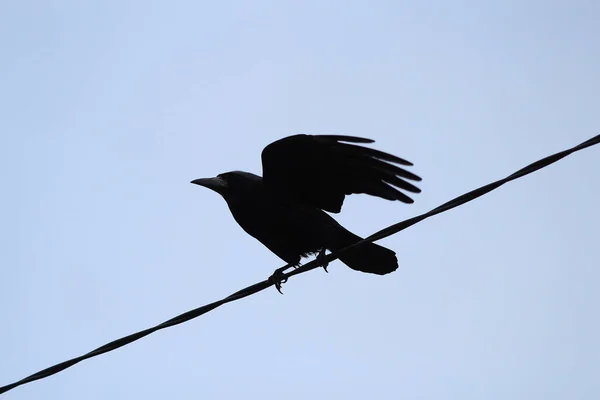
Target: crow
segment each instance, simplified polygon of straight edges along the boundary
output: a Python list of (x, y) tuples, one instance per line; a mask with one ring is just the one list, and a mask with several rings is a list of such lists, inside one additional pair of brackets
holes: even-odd
[[(358, 242), (361, 238), (344, 228), (327, 213), (340, 213), (346, 194), (363, 193), (389, 200), (396, 200), (406, 203), (413, 203), (413, 199), (398, 189), (411, 193), (420, 193), (420, 189), (407, 181), (421, 181), (420, 177), (398, 166), (412, 166), (410, 162), (390, 154), (359, 145), (373, 143), (373, 140), (359, 137), (335, 135), (310, 135), (300, 134), (283, 138), (266, 146), (262, 153), (263, 177), (241, 171), (225, 172), (213, 178), (194, 179), (191, 183), (206, 187), (220, 194), (226, 202), (235, 220), (247, 233), (255, 238), (290, 266), (298, 266), (301, 258), (316, 254), (320, 257), (325, 255), (325, 249), (334, 252)], [(394, 251), (373, 243), (367, 243), (342, 253), (339, 259), (353, 270), (382, 275), (395, 271), (399, 267)]]

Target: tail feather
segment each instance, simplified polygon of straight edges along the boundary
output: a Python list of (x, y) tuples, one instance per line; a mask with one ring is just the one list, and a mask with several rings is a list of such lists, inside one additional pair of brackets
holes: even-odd
[[(354, 270), (381, 275), (387, 274), (395, 271), (398, 267), (398, 262), (394, 251), (378, 245), (374, 243), (365, 243), (360, 246), (349, 250), (340, 256), (340, 260), (349, 267)], [(337, 235), (336, 242), (330, 250), (337, 251), (349, 246), (362, 240), (360, 237), (344, 229)]]

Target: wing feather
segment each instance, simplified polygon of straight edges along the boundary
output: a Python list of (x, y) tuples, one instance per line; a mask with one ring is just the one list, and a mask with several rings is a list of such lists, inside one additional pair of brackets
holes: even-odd
[(359, 137), (335, 135), (294, 135), (276, 141), (268, 145), (262, 152), (263, 180), (267, 187), (279, 194), (300, 203), (314, 206), (335, 213), (341, 210), (345, 196), (354, 193), (363, 193), (390, 200), (396, 200), (406, 203), (414, 202), (408, 195), (402, 192), (419, 193), (421, 190), (408, 181), (421, 181), (420, 177), (399, 166), (413, 166), (410, 162), (399, 157), (377, 150), (352, 143), (373, 143), (373, 140)]

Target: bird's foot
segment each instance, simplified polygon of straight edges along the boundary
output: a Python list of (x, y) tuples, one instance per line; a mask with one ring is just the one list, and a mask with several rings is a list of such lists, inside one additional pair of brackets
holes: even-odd
[(327, 266), (328, 268), (329, 263), (326, 258), (326, 249), (324, 248), (320, 250), (316, 257), (317, 264), (320, 266), (328, 273)]
[(269, 281), (273, 283), (280, 294), (283, 294), (281, 290), (282, 286), (283, 283), (287, 282), (287, 278), (285, 276), (285, 271), (291, 267), (297, 268), (296, 267), (295, 265), (289, 265), (276, 269), (273, 273), (268, 279)]

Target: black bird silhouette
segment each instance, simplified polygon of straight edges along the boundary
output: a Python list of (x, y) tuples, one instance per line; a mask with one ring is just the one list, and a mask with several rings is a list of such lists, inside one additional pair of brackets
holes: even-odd
[[(237, 223), (249, 234), (259, 241), (288, 264), (294, 266), (299, 264), (301, 258), (313, 254), (324, 256), (325, 248), (334, 252), (358, 242), (361, 238), (344, 228), (326, 212), (339, 213), (346, 195), (364, 193), (389, 200), (398, 200), (405, 203), (413, 203), (412, 199), (398, 189), (417, 194), (420, 190), (406, 180), (421, 181), (420, 177), (395, 165), (412, 166), (410, 162), (395, 156), (370, 148), (350, 143), (374, 143), (371, 139), (350, 136), (328, 135), (293, 135), (271, 143), (262, 152), (263, 177), (246, 172), (234, 171), (220, 174), (213, 178), (196, 179), (190, 182), (209, 188), (222, 195)], [(339, 259), (353, 270), (382, 275), (397, 270), (398, 265), (395, 252), (373, 243), (368, 243), (343, 253)]]

